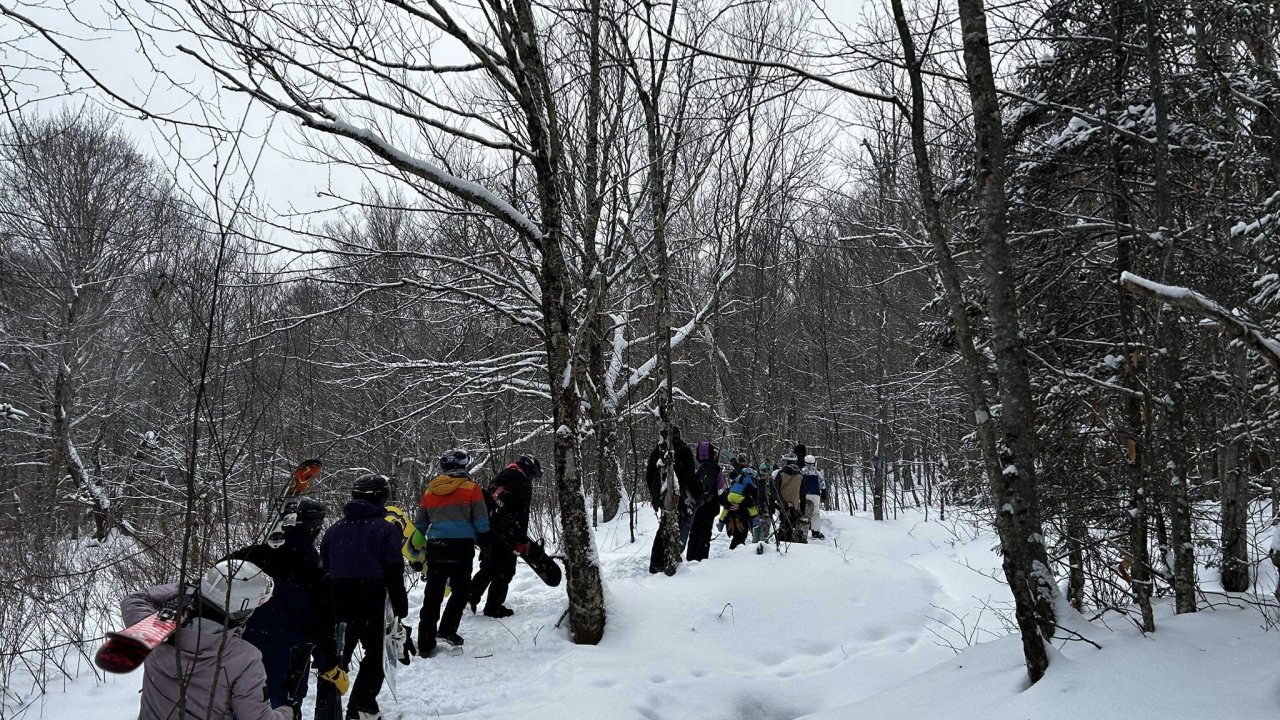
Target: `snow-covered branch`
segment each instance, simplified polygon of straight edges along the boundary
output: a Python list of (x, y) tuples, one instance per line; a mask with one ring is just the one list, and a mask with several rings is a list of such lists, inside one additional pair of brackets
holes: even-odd
[(1227, 336), (1240, 341), (1263, 358), (1276, 374), (1280, 376), (1280, 342), (1264, 333), (1254, 324), (1240, 317), (1213, 300), (1186, 287), (1167, 285), (1152, 281), (1126, 271), (1120, 277), (1120, 284), (1131, 293), (1164, 302), (1172, 306), (1212, 320)]

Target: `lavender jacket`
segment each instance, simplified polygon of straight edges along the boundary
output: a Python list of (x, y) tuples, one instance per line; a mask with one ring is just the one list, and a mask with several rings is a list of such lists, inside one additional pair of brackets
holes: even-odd
[[(288, 707), (272, 709), (265, 696), (266, 677), (259, 651), (240, 637), (238, 631), (225, 631), (220, 624), (201, 619), (179, 629), (174, 636), (151, 652), (145, 661), (139, 720), (231, 720), (234, 714), (236, 720), (293, 720), (293, 710)], [(125, 598), (121, 607), (126, 626), (144, 619), (178, 594), (177, 584), (153, 587)], [(180, 684), (178, 670), (180, 662), (186, 686), (183, 709), (178, 707)]]

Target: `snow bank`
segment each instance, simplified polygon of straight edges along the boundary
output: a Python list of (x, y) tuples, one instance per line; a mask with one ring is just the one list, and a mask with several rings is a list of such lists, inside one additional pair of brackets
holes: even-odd
[(1158, 632), (1145, 638), (1127, 621), (1112, 622), (1112, 630), (1094, 625), (1091, 639), (1101, 641), (1102, 651), (1076, 641), (1054, 653), (1048, 675), (1025, 692), (1026, 676), (1021, 660), (1020, 641), (1014, 636), (970, 649), (953, 660), (910, 681), (867, 700), (810, 715), (805, 720), (845, 720), (849, 718), (905, 720), (938, 715), (940, 708), (947, 720), (1078, 720), (1082, 718), (1125, 718), (1129, 720), (1199, 720), (1228, 717), (1266, 717), (1274, 715), (1276, 695), (1280, 687), (1280, 633), (1263, 631), (1257, 609), (1226, 607), (1173, 618), (1170, 604), (1160, 604), (1157, 619)]

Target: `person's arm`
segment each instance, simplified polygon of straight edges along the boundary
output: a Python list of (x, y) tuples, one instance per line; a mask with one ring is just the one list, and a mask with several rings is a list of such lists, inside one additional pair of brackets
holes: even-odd
[(420, 504), (415, 513), (414, 522), (416, 529), (425, 537), (431, 522), (428, 510)]
[[(329, 532), (327, 530), (322, 539), (319, 548), (319, 553), (321, 560), (321, 565), (327, 571), (329, 567), (329, 544), (328, 540), (329, 536)], [(329, 529), (332, 530), (332, 525)]]
[(238, 720), (294, 720), (294, 709), (286, 705), (273, 709), (266, 698), (265, 688), (266, 684), (266, 675), (260, 656), (256, 656), (246, 667), (242, 674), (232, 682), (231, 702), (234, 715)]
[(472, 493), (470, 505), (471, 505), (471, 524), (478, 538), (487, 534), (490, 529), (487, 507), (484, 501), (483, 495), (477, 486), (475, 486)]
[(651, 497), (651, 502), (656, 512), (662, 503), (661, 470), (659, 464), (662, 450), (660, 446), (651, 453), (646, 468), (646, 481)]
[(393, 525), (388, 524), (382, 554), (383, 572), (384, 582), (393, 614), (398, 618), (405, 618), (408, 614), (408, 604), (407, 593), (404, 586), (404, 563), (402, 553), (403, 534)]
[(121, 615), (126, 627), (139, 622), (158, 611), (166, 604), (178, 596), (178, 586), (176, 583), (156, 586), (128, 595), (121, 603)]

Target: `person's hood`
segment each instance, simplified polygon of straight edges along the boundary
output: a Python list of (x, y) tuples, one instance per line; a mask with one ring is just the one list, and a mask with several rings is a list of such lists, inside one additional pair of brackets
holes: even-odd
[(469, 476), (463, 471), (456, 471), (438, 475), (428, 484), (427, 491), (435, 495), (446, 495), (455, 491), (465, 483), (470, 482)]
[(344, 517), (351, 519), (363, 519), (376, 517), (381, 519), (385, 514), (385, 507), (367, 500), (359, 499), (353, 499), (344, 505)]

